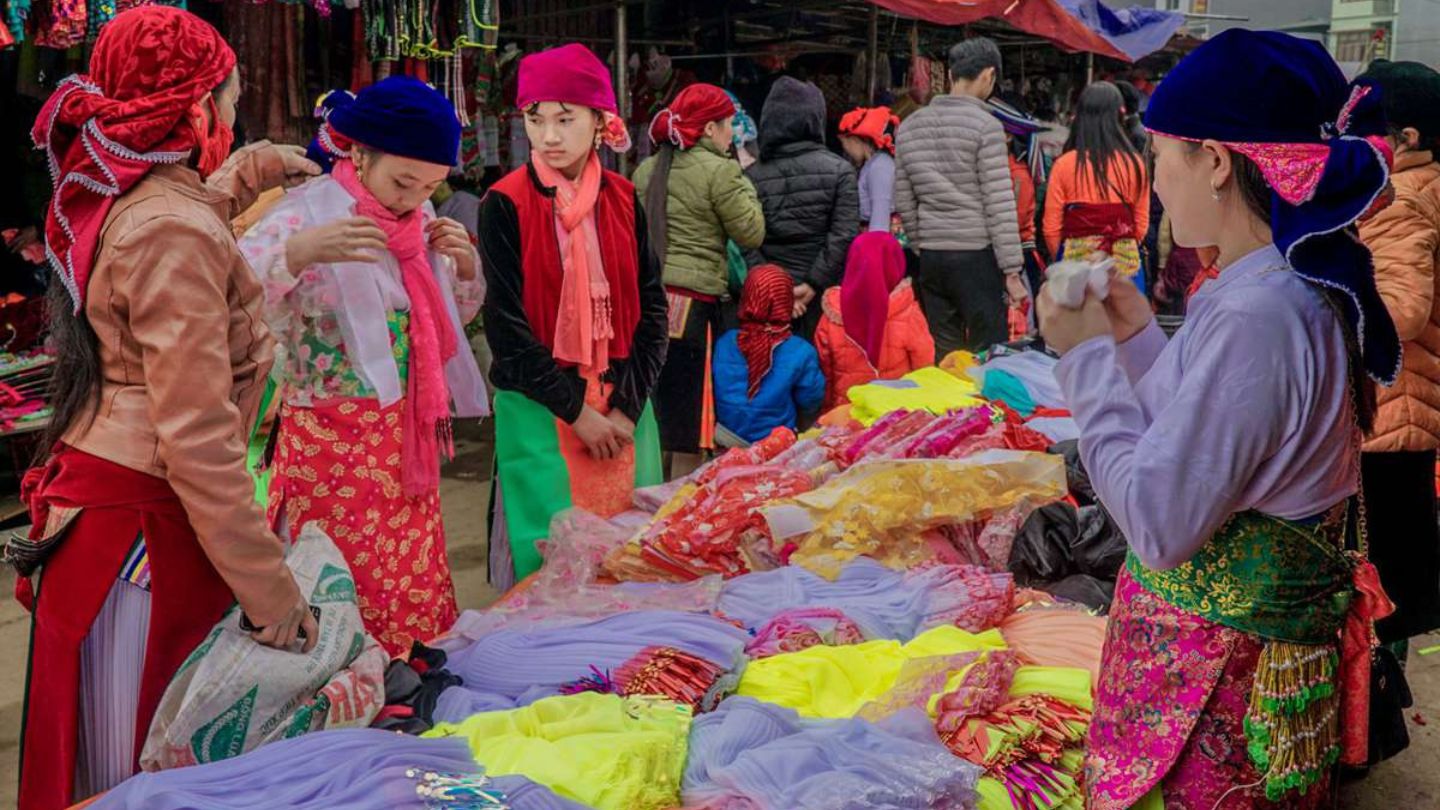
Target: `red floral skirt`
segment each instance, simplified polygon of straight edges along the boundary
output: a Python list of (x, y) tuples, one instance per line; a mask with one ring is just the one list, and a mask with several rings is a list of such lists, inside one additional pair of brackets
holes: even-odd
[(285, 405), (280, 416), (269, 499), (270, 522), (278, 528), (282, 514), (295, 537), (305, 524), (314, 522), (333, 539), (352, 569), (365, 628), (395, 658), (408, 655), (414, 641), (428, 642), (450, 628), (459, 616), (447, 556), (438, 489), (412, 499), (404, 496), (400, 481), (403, 401), (385, 409), (372, 399), (350, 399), (310, 408)]

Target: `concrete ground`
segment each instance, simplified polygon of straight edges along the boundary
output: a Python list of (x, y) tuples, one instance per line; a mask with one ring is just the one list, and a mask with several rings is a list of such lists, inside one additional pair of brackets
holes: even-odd
[[(1415, 640), (1407, 671), (1417, 704), (1408, 712), (1412, 745), (1405, 753), (1375, 768), (1368, 779), (1343, 787), (1340, 807), (1346, 810), (1440, 810), (1440, 703), (1440, 654), (1419, 657), (1413, 650), (1440, 644), (1440, 634)], [(477, 608), (489, 604), (497, 595), (486, 582), (486, 518), (492, 445), (483, 434), (473, 433), (458, 440), (456, 460), (446, 468), (442, 491), (451, 565), (461, 608)], [(15, 807), (18, 777), (16, 772), (29, 626), (28, 616), (9, 596), (12, 578), (7, 569), (0, 573), (0, 808)]]

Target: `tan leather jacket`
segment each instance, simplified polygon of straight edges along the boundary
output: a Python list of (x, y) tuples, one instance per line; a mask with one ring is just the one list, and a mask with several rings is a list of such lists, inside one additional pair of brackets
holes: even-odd
[(74, 425), (63, 440), (72, 447), (132, 469), (165, 478), (180, 498), (204, 551), (253, 622), (262, 626), (277, 622), (295, 603), (299, 594), (283, 558), (283, 548), (254, 499), (254, 483), (245, 470), (246, 445), (274, 354), (271, 336), (260, 315), (264, 291), (237, 248), (228, 223), (264, 189), (280, 184), (284, 169), (279, 155), (267, 142), (242, 149), (205, 184), (194, 170), (178, 165), (158, 166), (115, 204), (106, 220), (88, 287), (86, 315), (98, 338), (103, 376), (100, 404), (93, 422)]

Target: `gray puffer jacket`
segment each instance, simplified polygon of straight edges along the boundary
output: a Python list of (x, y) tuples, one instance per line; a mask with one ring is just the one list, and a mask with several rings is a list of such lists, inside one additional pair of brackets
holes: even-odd
[(824, 146), (825, 101), (818, 87), (789, 77), (778, 78), (764, 104), (759, 133), (762, 158), (746, 172), (755, 185), (764, 210), (767, 234), (761, 247), (748, 255), (749, 264), (774, 263), (788, 271), (797, 283), (807, 283), (819, 293), (842, 280), (848, 248), (859, 229), (859, 195), (856, 172), (850, 163)]
[(944, 95), (935, 97), (928, 106), (908, 116), (897, 133), (895, 208), (912, 243), (920, 250), (981, 250), (991, 246), (1004, 273), (1018, 273), (1024, 267), (1016, 206), (1003, 127), (982, 102), (972, 97)]

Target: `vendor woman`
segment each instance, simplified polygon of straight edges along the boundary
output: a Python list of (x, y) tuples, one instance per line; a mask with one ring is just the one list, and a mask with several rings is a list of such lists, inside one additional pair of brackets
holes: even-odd
[(503, 555), (492, 555), (492, 581), (503, 586), (511, 575), (522, 578), (538, 568), (541, 558), (535, 542), (548, 536), (551, 516), (571, 505), (608, 518), (630, 507), (633, 488), (660, 482), (659, 438), (648, 402), (665, 358), (669, 310), (658, 263), (649, 245), (644, 215), (631, 182), (600, 167), (599, 145), (626, 150), (630, 144), (605, 65), (584, 46), (573, 44), (525, 57), (519, 68), (517, 100), (531, 145), (531, 160), (493, 186), (481, 206), (481, 241), (487, 286), (484, 321), (494, 363), (498, 482), (497, 527), (508, 543), (491, 534), (492, 546), (513, 555), (513, 569), (507, 573)]
[[(264, 190), (320, 173), (298, 148), (256, 144), (229, 156), (240, 81), (234, 52), (211, 26), (186, 12), (159, 5), (121, 12), (99, 34), (87, 74), (63, 80), (38, 117), (33, 138), (46, 152), (56, 184), (46, 224), (46, 248), (54, 274), (50, 307), (56, 367), (48, 463), (27, 475), (23, 487), (39, 549), (12, 542), (5, 555), (19, 570), (16, 596), (34, 612), (20, 767), (19, 808), (50, 810), (113, 787), (132, 774), (157, 705), (178, 668), (235, 602), (260, 630), (257, 642), (297, 652), (317, 640), (316, 623), (285, 562), (283, 545), (267, 527), (245, 468), (245, 443), (273, 357), (273, 341), (260, 319), (263, 294), (230, 234), (228, 221)], [(43, 563), (37, 589), (29, 575)]]
[(462, 326), (477, 313), (483, 293), (477, 255), (460, 223), (437, 217), (427, 200), (457, 159), (460, 128), (453, 106), (441, 93), (413, 78), (398, 76), (380, 81), (329, 114), (321, 139), (334, 146), (331, 172), (286, 195), (241, 241), (242, 250), (266, 285), (266, 319), (278, 339), (282, 406), (277, 429), (268, 502), (273, 525), (294, 537), (311, 522), (332, 537), (352, 569), (365, 628), (393, 656), (407, 655), (414, 641), (425, 642), (449, 630), (458, 615), (439, 503), (440, 456), (451, 451), (451, 415), (471, 417), (489, 414), (484, 384)]
[(1389, 178), (1377, 92), (1350, 86), (1322, 46), (1282, 34), (1234, 30), (1218, 35), (1181, 62), (1154, 94), (1145, 121), (1154, 138), (1156, 190), (1171, 218), (1177, 245), (1219, 249), (1218, 274), (1195, 294), (1183, 329), (1167, 342), (1132, 283), (1115, 280), (1104, 303), (1091, 294), (1079, 309), (1062, 309), (1047, 292), (1038, 304), (1047, 343), (1064, 355), (1055, 372), (1081, 430), (1081, 455), (1099, 496), (1124, 531), (1131, 549), (1116, 589), (1087, 751), (1086, 788), (1092, 810), (1315, 807), (1328, 800), (1328, 775), (1337, 759), (1364, 762), (1366, 710), (1353, 699), (1369, 695), (1369, 619), (1383, 611), (1374, 570), (1344, 553), (1346, 510), (1357, 490), (1359, 437), (1373, 416), (1373, 380), (1393, 382), (1401, 359), (1397, 333), (1376, 290), (1369, 251), (1347, 230), (1383, 201)]

